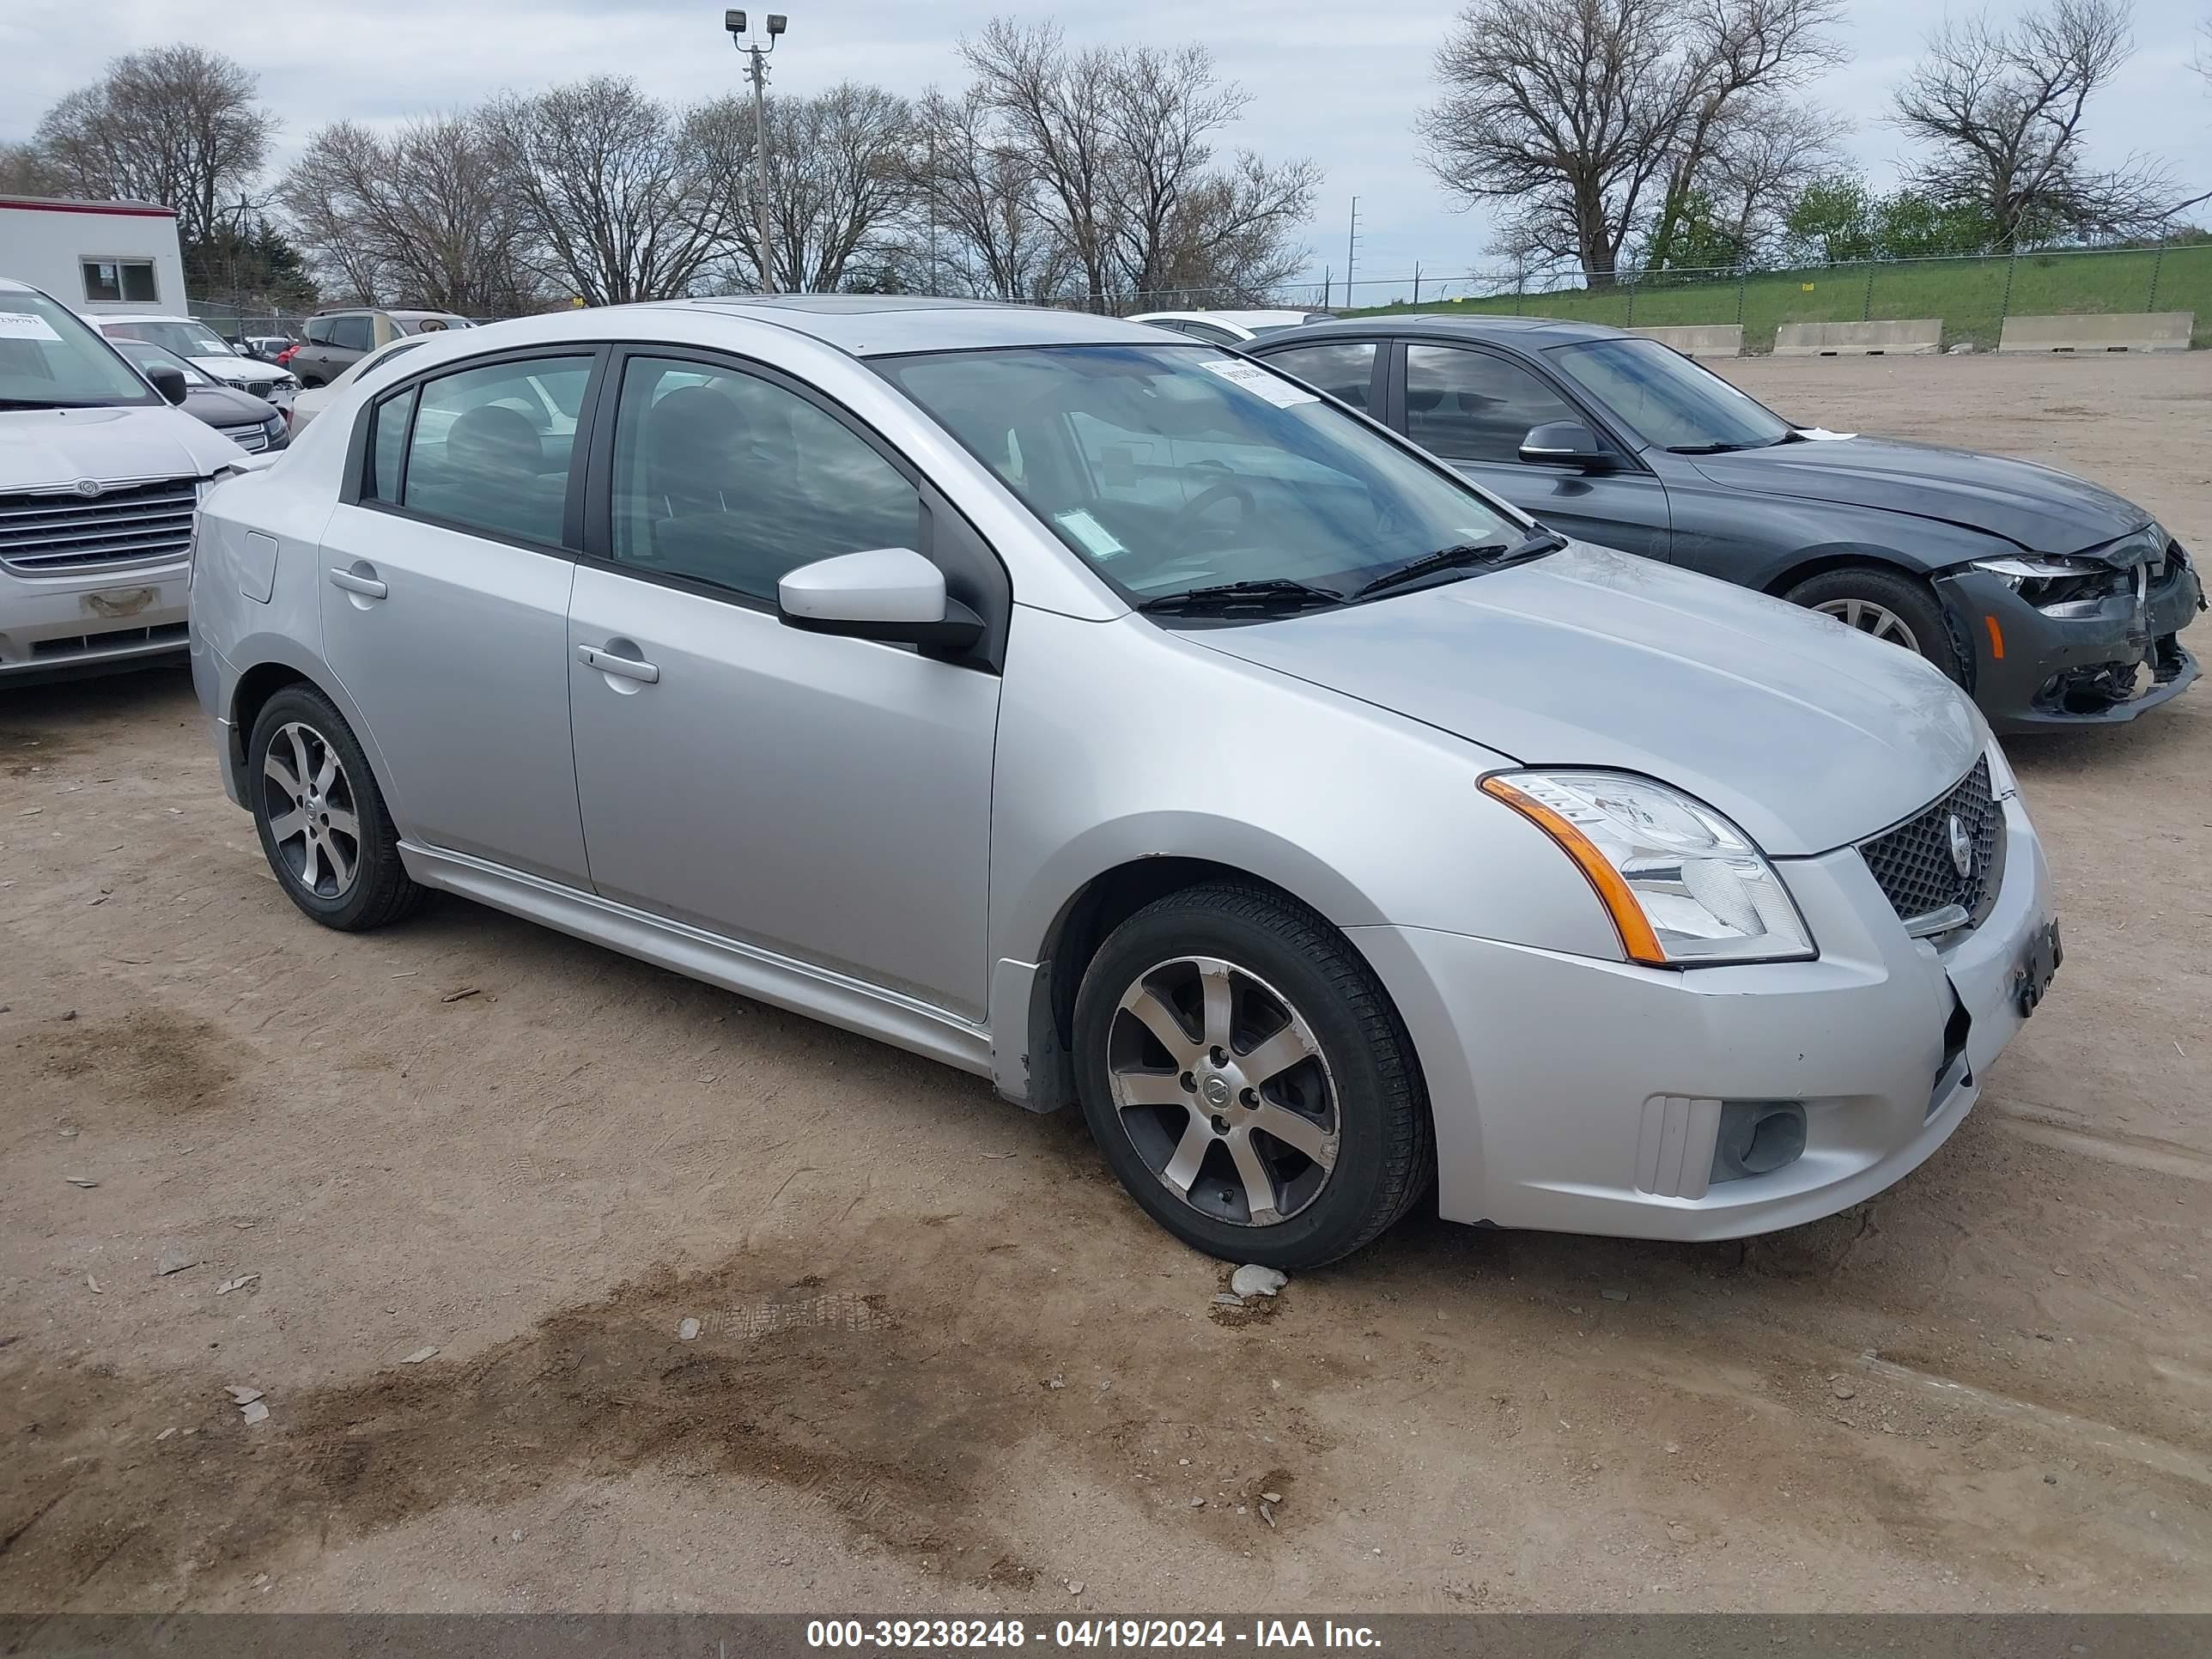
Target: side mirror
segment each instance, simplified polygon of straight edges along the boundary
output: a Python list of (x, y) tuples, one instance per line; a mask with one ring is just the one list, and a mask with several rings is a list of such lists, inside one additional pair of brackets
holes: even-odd
[(146, 370), (147, 379), (170, 405), (181, 405), (187, 399), (188, 382), (183, 371), (173, 366), (163, 364), (157, 364)]
[(1588, 471), (1608, 471), (1616, 465), (1617, 458), (1602, 446), (1594, 431), (1580, 422), (1554, 422), (1538, 426), (1529, 430), (1518, 451), (1519, 459), (1525, 463), (1577, 466)]
[(983, 622), (973, 611), (948, 596), (942, 571), (917, 552), (902, 547), (858, 551), (816, 562), (786, 574), (778, 583), (780, 618), (787, 625), (804, 630), (910, 645), (935, 651), (957, 653), (971, 647), (983, 636)]

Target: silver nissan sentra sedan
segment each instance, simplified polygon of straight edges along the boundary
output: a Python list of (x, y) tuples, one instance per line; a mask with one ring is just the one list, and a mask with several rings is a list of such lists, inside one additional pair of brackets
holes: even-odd
[(1136, 1202), (1190, 1245), (1226, 1258), (1302, 1267), (1358, 1249), (1426, 1196), (1457, 1221), (1685, 1240), (1739, 1237), (1823, 1217), (1895, 1182), (1955, 1130), (2060, 957), (2045, 861), (2003, 757), (1971, 702), (1929, 664), (1817, 614), (1644, 559), (1564, 542), (1364, 417), (1255, 362), (1110, 319), (949, 301), (842, 296), (708, 301), (573, 312), (451, 334), (363, 378), (274, 464), (216, 487), (199, 519), (191, 648), (224, 781), (298, 908), (339, 930), (393, 922), (428, 888), (455, 893), (970, 1071), (1033, 1109), (1074, 1103)]

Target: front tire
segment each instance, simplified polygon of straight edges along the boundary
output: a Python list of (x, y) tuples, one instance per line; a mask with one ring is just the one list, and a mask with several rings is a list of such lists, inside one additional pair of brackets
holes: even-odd
[(1868, 565), (1850, 565), (1823, 572), (1794, 586), (1784, 596), (1791, 602), (1822, 612), (1871, 637), (1914, 651), (1942, 670), (1955, 684), (1966, 684), (1964, 653), (1942, 605), (1924, 583), (1901, 573)]
[(1078, 1091), (1092, 1135), (1125, 1188), (1158, 1223), (1194, 1248), (1224, 1260), (1297, 1270), (1319, 1266), (1358, 1250), (1400, 1219), (1427, 1188), (1433, 1166), (1432, 1124), (1411, 1040), (1378, 981), (1341, 935), (1310, 908), (1265, 889), (1219, 884), (1188, 890), (1158, 900), (1113, 930), (1088, 965), (1076, 1000), (1074, 1036)]
[(247, 747), (246, 793), (264, 854), (286, 895), (313, 920), (339, 931), (363, 931), (398, 919), (419, 904), (422, 890), (407, 874), (399, 856), (397, 835), (362, 750), (343, 716), (320, 691), (296, 684), (272, 696), (258, 715)]

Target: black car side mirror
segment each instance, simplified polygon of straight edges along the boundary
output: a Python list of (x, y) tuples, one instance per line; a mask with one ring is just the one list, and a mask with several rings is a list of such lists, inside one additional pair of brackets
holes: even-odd
[(1612, 470), (1618, 459), (1602, 445), (1595, 434), (1586, 425), (1578, 422), (1553, 422), (1537, 426), (1528, 433), (1518, 452), (1519, 459), (1525, 463), (1572, 466), (1592, 471)]
[(182, 405), (187, 398), (188, 383), (183, 370), (172, 366), (157, 364), (146, 370), (147, 379), (170, 405)]

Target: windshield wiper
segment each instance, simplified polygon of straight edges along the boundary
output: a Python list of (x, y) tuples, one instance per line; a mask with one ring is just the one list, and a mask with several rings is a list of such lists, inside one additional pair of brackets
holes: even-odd
[(1261, 579), (1211, 585), (1161, 595), (1144, 600), (1136, 608), (1146, 612), (1188, 615), (1224, 614), (1239, 610), (1262, 613), (1297, 610), (1341, 603), (1345, 596), (1337, 591), (1289, 579)]
[(1683, 455), (1705, 455), (1724, 453), (1769, 447), (1790, 441), (1787, 437), (1767, 441), (1752, 441), (1670, 446), (1667, 447), (1667, 453)]
[(1355, 600), (1402, 586), (1440, 572), (1479, 565), (1494, 567), (1516, 562), (1565, 547), (1567, 539), (1553, 531), (1540, 529), (1516, 544), (1463, 544), (1443, 548), (1376, 577), (1352, 592)]

